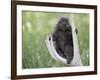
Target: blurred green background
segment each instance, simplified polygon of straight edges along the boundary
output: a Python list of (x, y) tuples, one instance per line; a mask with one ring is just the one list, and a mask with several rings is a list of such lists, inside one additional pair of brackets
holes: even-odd
[[(65, 65), (54, 60), (50, 55), (46, 46), (45, 41), (47, 35), (53, 32), (56, 24), (60, 17), (64, 16), (65, 17), (70, 17), (71, 13), (61, 13), (45, 12), (37, 12), (27, 11), (23, 11), (22, 14), (22, 36), (23, 34), (22, 39), (22, 68), (26, 69), (33, 68), (42, 68), (59, 67), (64, 67), (68, 65)], [(76, 26), (78, 30), (78, 37), (80, 50), (82, 61), (84, 65), (84, 66), (88, 66), (89, 64), (89, 14), (85, 14), (81, 13), (83, 14), (74, 14), (75, 27)]]

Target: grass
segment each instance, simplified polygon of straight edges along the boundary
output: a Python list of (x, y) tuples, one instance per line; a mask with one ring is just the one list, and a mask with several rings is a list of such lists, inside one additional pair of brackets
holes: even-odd
[[(59, 17), (63, 15), (67, 17), (68, 16), (71, 14), (59, 13), (55, 13), (39, 12), (23, 11), (22, 16), (22, 35), (23, 33), (22, 42), (22, 68), (26, 69), (33, 68), (42, 68), (59, 67), (65, 67), (66, 65), (60, 63), (54, 60), (50, 55), (47, 49), (45, 42), (46, 36), (54, 31), (54, 28), (59, 18)], [(89, 65), (89, 55), (88, 57), (89, 53), (89, 15), (87, 14), (74, 14), (74, 16), (75, 24), (78, 30), (79, 45), (80, 47), (81, 56), (84, 66)], [(87, 36), (84, 36), (85, 35)]]

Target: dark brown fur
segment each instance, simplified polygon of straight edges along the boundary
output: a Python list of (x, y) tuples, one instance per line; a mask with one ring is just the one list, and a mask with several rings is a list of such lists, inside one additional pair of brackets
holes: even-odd
[(68, 19), (64, 17), (60, 18), (60, 19), (57, 24), (55, 30), (55, 32), (53, 34), (53, 39), (55, 42), (55, 46), (57, 51), (60, 56), (62, 56), (62, 57), (67, 59), (67, 64), (70, 64), (72, 60), (74, 55), (73, 44), (72, 31), (71, 26)]

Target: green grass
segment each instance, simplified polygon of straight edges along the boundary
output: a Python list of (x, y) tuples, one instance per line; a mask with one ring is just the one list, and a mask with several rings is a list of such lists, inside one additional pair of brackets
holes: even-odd
[[(23, 29), (22, 33), (23, 37), (22, 38), (22, 68), (42, 68), (59, 67), (65, 67), (66, 65), (60, 63), (54, 60), (50, 55), (47, 49), (45, 42), (46, 36), (54, 31), (55, 26), (59, 18), (59, 16), (63, 16), (62, 15), (66, 16), (66, 17), (70, 15), (71, 14), (59, 13), (53, 13), (39, 12), (35, 12), (23, 11), (22, 16), (22, 31)], [(89, 55), (88, 57), (89, 53), (89, 15), (87, 14), (74, 14), (74, 16), (75, 24), (78, 30), (79, 45), (80, 47), (81, 57), (84, 65), (89, 65)]]

